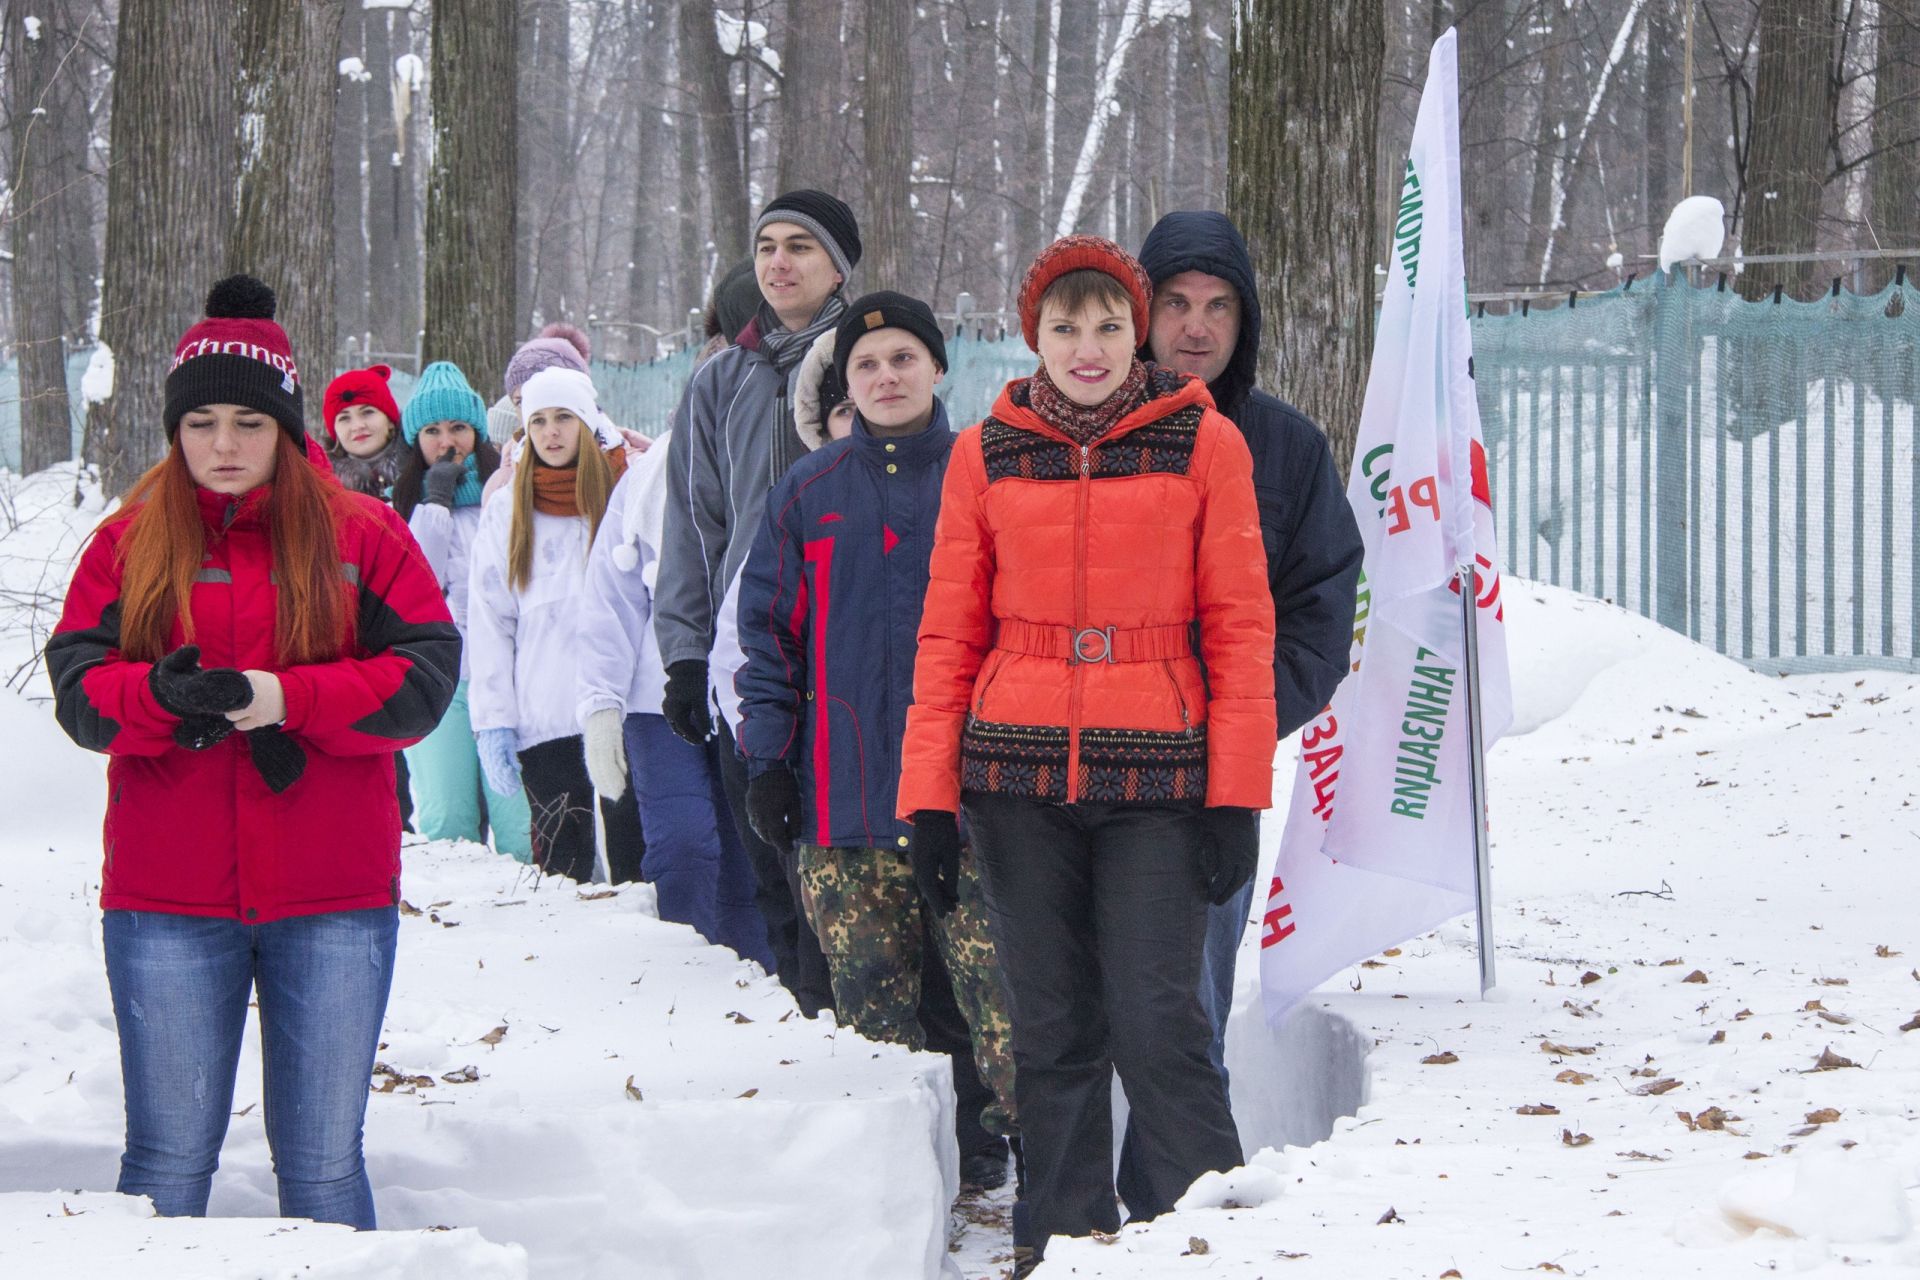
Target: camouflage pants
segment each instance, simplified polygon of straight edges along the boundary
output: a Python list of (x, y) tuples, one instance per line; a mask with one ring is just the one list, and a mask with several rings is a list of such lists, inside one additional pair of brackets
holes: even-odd
[[(826, 847), (799, 845), (799, 873), (805, 910), (827, 956), (838, 1015), (865, 1037), (923, 1050), (924, 1035), (917, 1016), (921, 985), (923, 901), (904, 850), (851, 847)], [(986, 912), (970, 851), (962, 858), (958, 908), (942, 920), (925, 913), (951, 977), (955, 998), (969, 1026), (976, 1066), (997, 1100), (983, 1111), (982, 1124), (992, 1134), (1016, 1136), (1010, 1020), (1001, 976), (988, 933)]]

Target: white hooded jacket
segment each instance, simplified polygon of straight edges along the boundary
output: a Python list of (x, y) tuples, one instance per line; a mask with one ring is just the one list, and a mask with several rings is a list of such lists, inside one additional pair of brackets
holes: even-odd
[(510, 495), (484, 504), (472, 551), (468, 598), (467, 651), (470, 656), (469, 712), (475, 732), (498, 728), (514, 728), (519, 750), (579, 733), (574, 716), (579, 652), (583, 643), (579, 630), (588, 548), (588, 523), (584, 516), (559, 516), (534, 512), (533, 565), (525, 591), (510, 590), (507, 578), (507, 552), (513, 509)]
[(666, 437), (659, 438), (648, 452), (634, 457), (610, 496), (608, 508), (588, 559), (585, 591), (580, 605), (577, 722), (582, 731), (593, 712), (611, 707), (624, 715), (634, 713), (661, 714), (666, 680), (652, 623), (652, 595), (657, 575), (666, 498)]

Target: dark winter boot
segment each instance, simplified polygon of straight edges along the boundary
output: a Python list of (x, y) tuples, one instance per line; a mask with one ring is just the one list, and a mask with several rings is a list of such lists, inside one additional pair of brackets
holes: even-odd
[(1041, 1258), (1035, 1247), (1028, 1203), (1022, 1198), (1015, 1201), (1011, 1210), (1011, 1227), (1014, 1280), (1018, 1280), (1031, 1274), (1039, 1265)]
[(962, 1156), (960, 1163), (961, 1188), (963, 1192), (997, 1190), (1005, 1185), (1008, 1177), (1007, 1160), (1007, 1142), (995, 1136), (991, 1142), (970, 1153)]

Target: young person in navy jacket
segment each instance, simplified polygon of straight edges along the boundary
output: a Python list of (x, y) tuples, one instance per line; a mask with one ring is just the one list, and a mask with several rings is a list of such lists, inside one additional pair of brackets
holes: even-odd
[(852, 434), (799, 460), (772, 492), (742, 579), (738, 624), (747, 662), (735, 679), (741, 698), (740, 745), (751, 775), (746, 805), (755, 831), (776, 848), (797, 847), (803, 904), (827, 954), (836, 1006), (841, 1017), (869, 1038), (925, 1047), (918, 1013), (923, 961), (923, 910), (934, 916), (933, 934), (971, 1033), (976, 1064), (998, 1100), (981, 1119), (991, 1133), (1014, 1136), (1011, 1045), (1005, 999), (970, 858), (952, 875), (918, 877), (908, 854), (910, 825), (895, 818), (901, 743), (912, 694), (916, 642), (952, 432), (934, 388), (946, 370), (945, 342), (929, 308), (918, 300), (883, 290), (849, 305), (835, 333), (835, 369), (857, 406)]

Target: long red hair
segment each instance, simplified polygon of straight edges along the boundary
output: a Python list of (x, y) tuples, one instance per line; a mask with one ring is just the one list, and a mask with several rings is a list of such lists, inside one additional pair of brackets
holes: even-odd
[[(338, 536), (341, 521), (358, 517), (340, 482), (316, 469), (287, 434), (277, 431), (276, 468), (266, 509), (276, 588), (276, 650), (281, 666), (334, 660), (346, 650), (353, 611), (352, 588), (342, 573)], [(120, 509), (101, 523), (101, 529), (124, 522), (129, 526), (117, 550), (121, 576), (121, 651), (136, 661), (156, 661), (169, 651), (172, 625), (177, 618), (189, 643), (195, 636), (190, 606), (192, 585), (205, 554), (206, 536), (193, 481), (178, 445), (134, 483)]]

